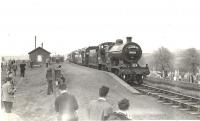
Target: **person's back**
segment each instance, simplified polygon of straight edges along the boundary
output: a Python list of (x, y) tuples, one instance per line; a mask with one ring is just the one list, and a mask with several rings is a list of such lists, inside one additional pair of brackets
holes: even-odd
[(53, 80), (53, 69), (51, 68), (49, 68), (46, 73), (46, 76), (47, 80)]
[(25, 63), (21, 63), (20, 65), (20, 69), (22, 70), (26, 70), (25, 69), (26, 64)]
[(120, 120), (118, 121), (123, 120), (132, 120), (132, 116), (128, 113), (129, 105), (130, 107), (129, 100), (128, 99), (124, 99), (118, 102), (118, 106), (119, 110), (112, 113), (112, 115), (111, 113), (107, 119), (107, 121), (116, 120)]
[(18, 64), (14, 63), (13, 68), (14, 71), (18, 70), (17, 69), (17, 65)]
[(65, 112), (70, 113), (74, 113), (78, 108), (78, 103), (77, 105), (76, 100), (74, 96), (66, 92), (67, 93), (63, 93), (56, 98), (55, 105), (56, 111), (60, 113), (64, 113)]
[(112, 111), (112, 109), (111, 105), (107, 102), (105, 101), (107, 100), (99, 99), (97, 100), (95, 100), (90, 102), (88, 112), (89, 110), (88, 118), (91, 120), (105, 120), (105, 117), (109, 115)]
[(105, 86), (102, 86), (99, 90), (99, 98), (96, 100), (94, 100), (90, 102), (87, 110), (88, 112), (88, 119), (92, 121), (96, 120), (100, 121), (98, 120), (105, 120), (112, 112), (112, 106), (107, 102), (106, 97), (109, 91), (109, 88)]
[(132, 120), (130, 119), (129, 119), (127, 115), (123, 113), (119, 112), (113, 112), (108, 118), (107, 120), (106, 118), (107, 121), (118, 120), (118, 121), (123, 120)]
[(78, 108), (78, 103), (75, 97), (76, 96), (74, 96), (70, 94), (66, 91), (66, 84), (62, 84), (59, 89), (60, 89), (61, 94), (56, 98), (55, 103), (55, 110), (58, 114), (58, 121), (70, 120), (71, 121), (71, 120), (76, 121), (78, 119), (77, 116), (76, 111)]
[(12, 90), (14, 89), (14, 87), (11, 83), (7, 83), (7, 82), (3, 84), (2, 87), (2, 101), (13, 102), (14, 98), (14, 94)]

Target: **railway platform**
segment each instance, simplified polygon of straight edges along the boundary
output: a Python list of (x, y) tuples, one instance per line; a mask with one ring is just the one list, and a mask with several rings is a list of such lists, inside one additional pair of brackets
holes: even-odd
[[(68, 90), (71, 93), (77, 98), (79, 106), (78, 112), (79, 120), (87, 120), (87, 114), (86, 110), (90, 101), (98, 98), (98, 89), (103, 85), (107, 85), (110, 89), (108, 96), (108, 100), (112, 105), (114, 110), (117, 110), (117, 104), (121, 99), (125, 98), (129, 99), (130, 103), (129, 113), (131, 114), (134, 120), (198, 120), (199, 118), (186, 112), (178, 110), (172, 107), (157, 102), (157, 99), (143, 94), (134, 89), (122, 82), (119, 78), (114, 75), (107, 72), (102, 72), (102, 71), (70, 63), (63, 63), (62, 66), (65, 78), (66, 78)], [(17, 86), (17, 90), (16, 97), (14, 105), (14, 113), (20, 116), (23, 120), (34, 121), (41, 121), (39, 120), (48, 121), (55, 121), (56, 118), (54, 108), (55, 95), (47, 95), (47, 83), (45, 79), (46, 67), (41, 67), (43, 68), (38, 68), (27, 70), (26, 77), (22, 79), (18, 77), (15, 79), (18, 81)]]

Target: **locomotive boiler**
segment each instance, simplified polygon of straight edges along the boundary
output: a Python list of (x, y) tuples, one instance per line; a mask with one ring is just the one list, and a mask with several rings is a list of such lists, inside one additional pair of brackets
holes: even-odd
[(108, 71), (110, 71), (114, 73), (124, 80), (128, 83), (132, 85), (133, 84), (142, 84), (143, 82), (143, 78), (150, 73), (148, 66), (147, 64), (146, 67), (141, 67), (138, 63), (142, 55), (142, 50), (140, 46), (136, 43), (132, 42), (132, 37), (127, 37), (127, 42), (123, 44), (123, 40), (119, 39), (115, 41), (117, 42), (107, 51), (107, 65)]

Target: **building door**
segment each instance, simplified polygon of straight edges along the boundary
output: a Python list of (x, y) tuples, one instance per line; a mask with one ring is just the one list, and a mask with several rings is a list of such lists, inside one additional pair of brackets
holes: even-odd
[(42, 62), (43, 60), (43, 56), (42, 55), (38, 55), (37, 58), (37, 62)]

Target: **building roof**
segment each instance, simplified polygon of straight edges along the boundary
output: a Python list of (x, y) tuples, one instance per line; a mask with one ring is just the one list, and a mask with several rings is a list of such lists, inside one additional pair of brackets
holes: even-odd
[(51, 54), (51, 53), (44, 49), (40, 47), (37, 48), (28, 53), (29, 54), (30, 54), (38, 50), (39, 49), (41, 49), (46, 52), (50, 54)]

